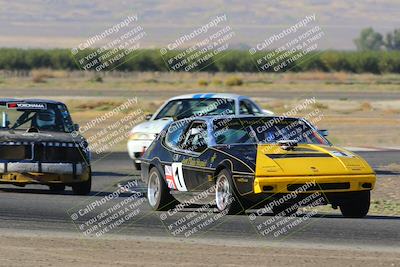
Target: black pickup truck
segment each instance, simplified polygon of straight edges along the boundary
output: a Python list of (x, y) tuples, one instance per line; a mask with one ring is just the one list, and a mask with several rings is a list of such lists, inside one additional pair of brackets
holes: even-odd
[(28, 184), (40, 184), (47, 185), (53, 191), (63, 191), (66, 186), (71, 186), (74, 194), (85, 195), (90, 193), (91, 187), (90, 153), (87, 142), (79, 133), (79, 126), (73, 123), (65, 103), (56, 101), (39, 99), (25, 99), (3, 98), (0, 101), (0, 183), (4, 183), (19, 186), (24, 186)]

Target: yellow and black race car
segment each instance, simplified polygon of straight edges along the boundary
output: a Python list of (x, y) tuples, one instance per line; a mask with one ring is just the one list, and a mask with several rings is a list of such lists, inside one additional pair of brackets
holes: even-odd
[(376, 176), (369, 164), (359, 156), (344, 149), (332, 145), (324, 136), (327, 132), (319, 131), (305, 119), (265, 116), (220, 116), (212, 117), (190, 118), (174, 122), (167, 126), (150, 146), (143, 157), (141, 176), (148, 186), (147, 198), (153, 210), (162, 210), (169, 209), (179, 201), (184, 202), (191, 198), (191, 202), (201, 202), (202, 198), (196, 197), (207, 192), (208, 200), (211, 198), (215, 203), (219, 211), (231, 214), (243, 213), (246, 209), (262, 206), (288, 195), (283, 201), (272, 207), (273, 213), (278, 213), (289, 206), (315, 193), (320, 193), (324, 199), (319, 205), (331, 204), (333, 208), (339, 207), (344, 217), (363, 217), (368, 213), (370, 202), (370, 191), (374, 188)]
[(66, 105), (57, 101), (38, 99), (22, 99), (2, 98), (0, 102), (0, 183), (11, 184), (18, 186), (24, 186), (28, 184), (40, 184), (47, 185), (53, 191), (63, 191), (66, 186), (71, 186), (74, 193), (80, 195), (90, 194), (91, 185), (90, 152), (86, 141), (77, 131), (79, 125), (73, 124)]

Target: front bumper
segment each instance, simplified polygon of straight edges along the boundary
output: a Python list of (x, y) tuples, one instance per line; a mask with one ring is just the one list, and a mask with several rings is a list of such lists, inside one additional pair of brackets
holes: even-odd
[(90, 168), (86, 164), (78, 163), (44, 163), (22, 162), (10, 162), (4, 163), (3, 161), (0, 165), (0, 183), (9, 183), (17, 185), (32, 184), (71, 184), (88, 180), (90, 176)]
[[(136, 155), (141, 155), (143, 151), (149, 147), (153, 140), (129, 140), (127, 144), (128, 153), (130, 157), (134, 160), (137, 160), (138, 156)], [(138, 163), (141, 161), (137, 161)]]
[(351, 192), (368, 190), (372, 190), (375, 186), (376, 178), (376, 174), (366, 174), (362, 175), (344, 175), (314, 176), (270, 177), (256, 177), (254, 181), (254, 193), (271, 193), (275, 194), (284, 193), (290, 193), (295, 191), (298, 193), (327, 192)]
[(53, 163), (31, 162), (6, 162), (0, 163), (0, 173), (15, 172), (26, 173), (24, 172), (47, 173), (64, 174), (81, 175), (83, 171), (83, 165), (80, 163)]

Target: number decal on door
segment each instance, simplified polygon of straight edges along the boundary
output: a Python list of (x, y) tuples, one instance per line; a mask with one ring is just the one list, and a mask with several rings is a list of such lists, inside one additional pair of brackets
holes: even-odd
[(179, 191), (187, 191), (183, 175), (182, 164), (183, 163), (172, 163), (172, 172), (174, 180), (176, 187)]

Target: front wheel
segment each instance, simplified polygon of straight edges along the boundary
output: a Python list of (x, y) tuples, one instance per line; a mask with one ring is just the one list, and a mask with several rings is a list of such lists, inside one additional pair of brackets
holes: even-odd
[(370, 204), (370, 191), (361, 191), (363, 192), (359, 192), (353, 197), (339, 206), (342, 214), (344, 217), (351, 218), (362, 218), (366, 216), (369, 210)]
[(83, 182), (77, 183), (72, 185), (72, 190), (75, 195), (87, 195), (90, 193), (91, 189), (91, 171), (89, 168), (89, 176), (88, 180)]
[(232, 179), (230, 172), (226, 170), (223, 170), (217, 175), (215, 199), (217, 208), (220, 212), (233, 215), (236, 214), (240, 214), (244, 213), (244, 209), (241, 205), (238, 198), (233, 184)]
[(164, 211), (172, 208), (178, 203), (170, 193), (168, 188), (161, 175), (157, 168), (152, 168), (149, 173), (147, 196), (148, 201), (152, 209), (158, 211)]

